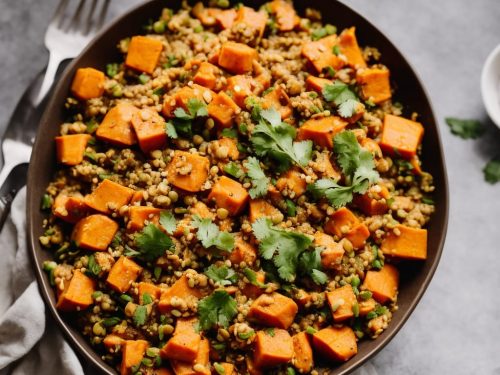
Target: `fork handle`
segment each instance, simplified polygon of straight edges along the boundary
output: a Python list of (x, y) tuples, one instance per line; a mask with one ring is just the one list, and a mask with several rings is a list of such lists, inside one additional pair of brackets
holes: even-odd
[(39, 105), (43, 100), (46, 96), (52, 86), (55, 79), (58, 68), (64, 59), (61, 55), (56, 52), (50, 52), (48, 64), (43, 81), (37, 96), (31, 100), (35, 107)]

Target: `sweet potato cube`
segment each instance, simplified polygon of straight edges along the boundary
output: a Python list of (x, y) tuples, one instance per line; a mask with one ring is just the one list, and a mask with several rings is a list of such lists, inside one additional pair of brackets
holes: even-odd
[(105, 251), (113, 239), (119, 227), (116, 222), (106, 216), (99, 214), (94, 214), (86, 217), (80, 220), (75, 226), (72, 233), (72, 239), (77, 245), (79, 247), (90, 250), (101, 251)]
[(366, 63), (364, 59), (361, 51), (358, 45), (356, 36), (355, 35), (355, 27), (353, 27), (344, 30), (339, 37), (339, 43), (340, 51), (347, 59), (348, 64), (353, 67), (366, 67)]
[(162, 112), (164, 116), (169, 117), (173, 117), (176, 115), (174, 113), (176, 109), (180, 107), (187, 111), (188, 109), (188, 104), (191, 99), (196, 99), (202, 102), (207, 102), (216, 95), (212, 90), (197, 84), (193, 84), (192, 86), (184, 86), (172, 96), (165, 98), (163, 107)]
[(255, 30), (255, 31), (260, 39), (263, 35), (268, 19), (268, 14), (264, 11), (257, 11), (252, 8), (244, 6), (242, 6), (238, 9), (236, 17), (235, 23), (241, 23), (245, 24), (249, 28)]
[(318, 145), (329, 149), (333, 149), (333, 137), (344, 129), (349, 124), (338, 116), (330, 116), (328, 117), (315, 118), (307, 121), (298, 129), (297, 140), (311, 140)]
[(330, 153), (326, 150), (321, 153), (317, 156), (316, 162), (319, 166), (323, 167), (323, 172), (319, 171), (319, 172), (323, 178), (324, 177), (331, 178), (335, 180), (339, 180), (342, 176), (337, 167), (335, 166), (334, 168), (334, 165), (330, 159)]
[(128, 375), (132, 374), (131, 368), (135, 366), (140, 364), (149, 345), (148, 341), (142, 340), (125, 340), (123, 344), (122, 353), (122, 360), (120, 368), (120, 375)]
[[(185, 361), (171, 360), (170, 362), (175, 374), (176, 375), (210, 375), (209, 364), (210, 345), (208, 339), (202, 338), (199, 344), (199, 349), (195, 358), (194, 361), (186, 362)], [(195, 365), (200, 365), (204, 366), (204, 369), (200, 371), (195, 371), (194, 368)]]
[(126, 340), (119, 336), (115, 334), (109, 334), (103, 339), (103, 343), (107, 351), (110, 352), (114, 353), (119, 351)]
[(376, 306), (376, 301), (372, 298), (370, 298), (367, 300), (359, 302), (359, 315), (361, 316), (365, 316), (370, 312), (374, 310)]
[(233, 8), (231, 8), (223, 11), (215, 16), (217, 24), (223, 29), (230, 29), (233, 25), (236, 19), (237, 13), (237, 11)]
[(128, 218), (127, 229), (131, 231), (138, 231), (143, 229), (145, 225), (145, 221), (156, 223), (158, 222), (161, 211), (160, 209), (148, 206), (130, 206), (128, 213)]
[(255, 320), (264, 325), (286, 329), (292, 324), (299, 307), (292, 299), (282, 295), (282, 294), (275, 292), (271, 294), (264, 294), (257, 298), (252, 304), (248, 313), (248, 317)]
[(270, 218), (274, 215), (280, 214), (279, 210), (264, 199), (251, 199), (249, 205), (249, 219), (251, 223), (255, 222), (258, 218), (265, 217)]
[(306, 89), (310, 91), (314, 91), (322, 95), (322, 91), (325, 86), (330, 85), (332, 84), (332, 80), (316, 77), (311, 75), (307, 77), (306, 82)]
[(423, 126), (420, 123), (397, 116), (386, 114), (384, 117), (383, 129), (381, 139), (379, 144), (382, 150), (387, 153), (394, 156), (401, 156), (410, 159), (416, 155), (417, 149), (422, 139), (424, 130)]
[(86, 205), (97, 211), (104, 213), (110, 213), (115, 210), (117, 210), (121, 207), (128, 204), (134, 194), (134, 190), (114, 182), (108, 179), (105, 179), (88, 195), (84, 198)]
[(333, 318), (335, 322), (341, 322), (354, 316), (353, 309), (353, 305), (358, 302), (354, 293), (351, 285), (348, 284), (329, 292), (326, 292), (326, 297), (329, 305), (332, 310)]
[(361, 223), (354, 226), (345, 236), (345, 238), (349, 240), (352, 244), (354, 248), (354, 249), (358, 249), (362, 248), (365, 244), (366, 240), (369, 238), (370, 234), (368, 227), (364, 224)]
[(218, 148), (223, 147), (227, 148), (228, 152), (227, 157), (232, 160), (236, 160), (239, 159), (240, 154), (237, 145), (237, 140), (233, 138), (225, 137), (223, 137), (219, 139), (215, 141), (214, 141), (217, 147)]
[(392, 97), (389, 76), (389, 69), (372, 68), (370, 69), (366, 69), (358, 72), (356, 77), (357, 81), (361, 86), (362, 97), (366, 100), (370, 100), (377, 104), (381, 103), (391, 98)]
[(227, 83), (226, 90), (230, 95), (232, 99), (240, 108), (245, 109), (245, 101), (247, 97), (253, 94), (257, 87), (257, 83), (252, 77), (243, 75), (235, 75), (227, 79)]
[(363, 283), (362, 288), (371, 291), (375, 300), (380, 303), (383, 304), (388, 301), (394, 301), (397, 295), (399, 280), (399, 270), (394, 266), (389, 264), (385, 264), (380, 271), (375, 271), (371, 270), (367, 272)]
[(57, 217), (66, 222), (72, 223), (74, 224), (83, 218), (88, 212), (88, 207), (84, 202), (83, 197), (79, 196), (69, 196), (65, 194), (61, 193), (56, 197), (52, 209), (53, 214)]
[(302, 54), (314, 68), (317, 73), (321, 73), (325, 68), (331, 67), (336, 70), (341, 69), (345, 64), (344, 60), (335, 54), (333, 50), (338, 43), (338, 37), (335, 35), (331, 35), (316, 41), (314, 41), (305, 43), (302, 49)]
[(293, 359), (292, 363), (297, 370), (301, 373), (308, 373), (312, 370), (313, 366), (313, 353), (309, 338), (306, 332), (302, 331), (292, 336), (294, 352)]
[(331, 236), (323, 232), (317, 231), (314, 235), (314, 246), (324, 249), (321, 253), (321, 263), (324, 269), (333, 269), (337, 267), (340, 263), (345, 251), (342, 245), (334, 240)]
[(208, 172), (210, 163), (208, 158), (187, 152), (176, 150), (172, 159), (167, 168), (167, 176), (168, 182), (176, 187), (189, 192), (197, 192), (201, 190), (208, 177)]
[(294, 192), (294, 196), (288, 195), (293, 198), (295, 197), (299, 197), (305, 193), (307, 188), (307, 184), (304, 178), (301, 178), (301, 174), (298, 169), (292, 168), (286, 172), (283, 176), (278, 179), (276, 183), (276, 188), (282, 193), (286, 188), (290, 192)]
[(427, 257), (427, 229), (412, 228), (404, 225), (399, 225), (394, 229), (401, 234), (395, 235), (394, 230), (389, 232), (382, 242), (381, 247), (382, 252), (387, 256), (397, 258), (419, 260), (425, 260)]
[(138, 285), (138, 296), (140, 305), (144, 304), (144, 295), (147, 294), (154, 300), (155, 300), (159, 299), (162, 291), (161, 288), (151, 283), (147, 282), (140, 282)]
[(149, 37), (141, 36), (132, 37), (128, 48), (128, 52), (126, 57), (125, 64), (127, 67), (132, 68), (138, 71), (152, 74), (155, 69), (161, 54), (163, 47), (162, 43), (160, 40)]
[(359, 220), (354, 213), (347, 208), (343, 207), (336, 211), (331, 215), (329, 219), (326, 223), (324, 227), (325, 232), (336, 236), (340, 238), (344, 236), (353, 227), (359, 223)]
[(353, 331), (350, 327), (344, 326), (339, 328), (330, 326), (319, 331), (313, 335), (313, 347), (326, 358), (341, 362), (345, 362), (356, 354), (357, 354), (357, 348), (356, 337)]
[(227, 42), (222, 45), (219, 57), (218, 64), (225, 69), (234, 74), (243, 74), (252, 71), (253, 67), (253, 62), (258, 59), (258, 54), (256, 50), (244, 44), (233, 42)]
[(235, 245), (233, 251), (229, 255), (228, 259), (234, 264), (239, 264), (244, 261), (247, 265), (252, 266), (257, 258), (257, 251), (253, 245), (245, 241), (241, 237), (237, 236), (235, 240)]
[(193, 16), (200, 20), (201, 24), (205, 26), (214, 26), (216, 23), (216, 16), (220, 14), (224, 10), (217, 8), (205, 8), (203, 3), (199, 2), (195, 4), (192, 10)]
[(128, 103), (122, 102), (124, 103), (119, 103), (108, 111), (103, 120), (96, 131), (96, 137), (101, 140), (119, 146), (130, 146), (138, 142), (135, 133), (132, 129), (131, 122), (133, 115), (138, 112), (138, 108)]
[(224, 92), (220, 92), (212, 100), (207, 107), (208, 113), (210, 117), (212, 117), (219, 127), (220, 128), (230, 128), (234, 125), (234, 121), (235, 115), (239, 113), (240, 109), (238, 105)]
[(284, 0), (273, 0), (269, 5), (270, 11), (275, 15), (277, 24), (280, 31), (291, 31), (300, 24), (300, 18), (297, 14), (292, 4)]
[(132, 118), (132, 124), (138, 139), (141, 150), (146, 154), (154, 150), (164, 149), (167, 141), (167, 137), (165, 129), (165, 121), (153, 108), (145, 108), (138, 111)]
[(172, 297), (177, 297), (182, 299), (193, 298), (199, 298), (203, 296), (202, 291), (196, 288), (189, 287), (188, 279), (186, 275), (182, 275), (171, 287), (161, 292), (160, 301), (158, 307), (159, 311), (163, 314), (171, 311), (173, 307), (171, 303)]
[(84, 100), (101, 97), (104, 91), (104, 87), (105, 77), (104, 73), (100, 71), (93, 68), (79, 68), (76, 72), (71, 87), (71, 91), (73, 95), (79, 99)]
[[(363, 212), (367, 215), (371, 216), (378, 215), (382, 215), (386, 213), (389, 208), (387, 203), (387, 199), (391, 196), (388, 190), (383, 184), (378, 184), (369, 189), (365, 194), (355, 196), (353, 201), (356, 206)], [(376, 188), (381, 191), (373, 189)]]
[[(260, 296), (264, 293), (264, 289), (259, 286), (251, 284), (252, 283), (247, 283), (242, 289), (242, 294), (251, 299), (255, 299)], [(261, 284), (264, 285), (265, 281), (265, 273), (261, 271), (257, 272), (256, 273), (256, 281)]]
[(68, 283), (66, 280), (66, 286), (64, 290), (60, 295), (56, 306), (59, 311), (78, 311), (83, 310), (90, 306), (93, 302), (92, 293), (94, 293), (95, 283), (92, 279), (86, 276), (78, 270), (75, 270), (71, 279)]
[(278, 87), (273, 90), (264, 96), (263, 108), (266, 109), (273, 108), (279, 112), (282, 120), (289, 118), (293, 113), (293, 108), (291, 104), (290, 99), (285, 90), (281, 87)]
[(138, 277), (142, 271), (142, 267), (140, 266), (132, 260), (122, 255), (115, 263), (111, 269), (106, 280), (108, 286), (119, 293), (123, 293), (127, 292), (130, 288), (132, 283), (135, 282)]
[(73, 134), (69, 135), (59, 136), (55, 138), (56, 144), (57, 159), (59, 163), (67, 165), (72, 166), (80, 164), (83, 160), (85, 149), (89, 140), (91, 139), (91, 136), (87, 134)]
[(160, 354), (162, 358), (170, 359), (188, 362), (193, 362), (196, 358), (199, 350), (201, 338), (200, 334), (195, 329), (195, 324), (197, 323), (197, 319), (193, 318), (186, 319), (177, 319), (176, 327), (173, 335), (161, 350)]
[(220, 74), (219, 68), (212, 64), (208, 62), (201, 62), (197, 72), (196, 73), (193, 78), (193, 82), (202, 86), (208, 88), (212, 90), (216, 87), (217, 78), (217, 74)]
[(143, 195), (143, 191), (135, 191), (129, 203), (131, 205), (133, 205), (137, 203), (140, 204), (142, 201), (144, 197)]
[(273, 335), (266, 331), (258, 331), (254, 343), (254, 354), (253, 358), (256, 368), (266, 368), (273, 367), (287, 363), (293, 358), (294, 351), (292, 338), (286, 330), (282, 329), (274, 329), (274, 333)]
[(208, 197), (209, 200), (215, 201), (217, 207), (227, 209), (230, 215), (237, 215), (244, 210), (249, 199), (249, 195), (246, 189), (242, 185), (242, 184), (223, 175), (214, 185)]

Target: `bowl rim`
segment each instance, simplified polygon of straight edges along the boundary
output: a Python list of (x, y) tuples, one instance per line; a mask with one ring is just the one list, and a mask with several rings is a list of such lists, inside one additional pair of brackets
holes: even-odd
[[(498, 44), (488, 55), (482, 68), (481, 76), (480, 80), (482, 100), (485, 108), (490, 118), (495, 124), (496, 126), (500, 128), (500, 44)], [(494, 70), (492, 65), (497, 61), (498, 69)], [(496, 82), (492, 83), (489, 81), (493, 78), (496, 78)], [(497, 86), (491, 89), (493, 85)]]
[[(356, 10), (341, 2), (336, 2), (335, 6), (342, 7), (355, 14), (370, 27), (379, 31), (386, 39), (385, 43), (391, 48), (398, 52), (413, 73), (416, 81), (420, 87), (428, 105), (428, 111), (435, 125), (436, 139), (439, 157), (442, 161), (442, 183), (443, 197), (441, 210), (443, 214), (442, 225), (443, 230), (436, 246), (436, 256), (410, 304), (401, 316), (399, 321), (392, 325), (392, 330), (377, 338), (378, 344), (362, 357), (355, 356), (347, 362), (351, 365), (340, 371), (339, 375), (349, 374), (370, 360), (386, 346), (402, 328), (419, 303), (424, 293), (427, 289), (435, 273), (441, 258), (447, 233), (449, 217), (449, 189), (445, 158), (440, 131), (433, 107), (427, 90), (414, 67), (403, 53), (394, 44), (381, 29)], [(116, 370), (110, 366), (97, 356), (95, 351), (91, 352), (84, 347), (77, 336), (69, 329), (70, 323), (60, 315), (50, 297), (52, 289), (48, 282), (45, 274), (37, 257), (36, 250), (38, 239), (34, 235), (32, 217), (34, 207), (38, 207), (38, 203), (34, 202), (35, 197), (32, 193), (35, 172), (30, 159), (30, 167), (28, 172), (27, 195), (27, 238), (30, 256), (40, 290), (45, 303), (58, 326), (62, 331), (65, 337), (76, 351), (80, 358), (90, 363), (94, 368), (111, 375), (116, 374)], [(50, 115), (50, 110), (56, 103), (56, 97), (55, 93), (60, 91), (65, 82), (69, 79), (69, 74), (79, 63), (81, 56), (87, 53), (94, 45), (99, 40), (110, 30), (134, 13), (138, 12), (154, 3), (159, 3), (163, 0), (148, 0), (133, 7), (107, 24), (91, 41), (79, 55), (66, 67), (53, 91), (39, 124), (46, 123)], [(31, 158), (35, 157), (39, 142), (36, 137)]]

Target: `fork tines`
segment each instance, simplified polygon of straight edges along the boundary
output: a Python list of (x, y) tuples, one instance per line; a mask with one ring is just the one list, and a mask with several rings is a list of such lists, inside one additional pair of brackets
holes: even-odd
[(78, 32), (84, 35), (94, 32), (100, 29), (104, 23), (109, 6), (110, 0), (81, 0), (77, 1), (61, 0), (57, 8), (51, 23), (58, 28), (69, 33), (74, 32)]

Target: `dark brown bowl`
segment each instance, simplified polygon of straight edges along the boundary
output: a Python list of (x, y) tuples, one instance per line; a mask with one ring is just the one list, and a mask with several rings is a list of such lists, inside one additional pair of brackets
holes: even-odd
[[(425, 126), (422, 160), (424, 168), (433, 175), (436, 188), (434, 196), (436, 210), (428, 226), (428, 259), (424, 262), (410, 262), (401, 264), (401, 278), (399, 298), (399, 309), (394, 315), (388, 329), (376, 340), (365, 340), (360, 343), (358, 354), (348, 362), (331, 367), (331, 374), (346, 374), (354, 370), (384, 347), (395, 335), (406, 321), (424, 293), (437, 267), (443, 247), (446, 234), (448, 214), (448, 190), (443, 153), (438, 129), (429, 100), (419, 79), (407, 61), (393, 44), (373, 25), (348, 7), (336, 1), (325, 0), (321, 1), (296, 0), (295, 5), (301, 13), (307, 6), (314, 6), (322, 12), (324, 21), (334, 24), (341, 29), (355, 24), (360, 45), (376, 46), (382, 54), (382, 62), (390, 68), (392, 79), (397, 85), (396, 99), (405, 105), (405, 114), (416, 112), (420, 114), (420, 120)], [(170, 1), (156, 0), (143, 4), (127, 13), (98, 35), (90, 45), (68, 67), (59, 82), (42, 118), (37, 138), (34, 146), (29, 170), (27, 211), (30, 251), (42, 294), (51, 313), (70, 342), (83, 358), (89, 361), (104, 373), (116, 374), (115, 370), (103, 362), (82, 335), (64, 320), (55, 308), (55, 295), (47, 277), (42, 270), (43, 261), (51, 259), (51, 254), (40, 246), (38, 239), (43, 232), (42, 223), (46, 216), (40, 209), (41, 198), (56, 170), (55, 149), (53, 139), (58, 134), (60, 125), (64, 120), (64, 104), (76, 68), (91, 66), (103, 70), (108, 62), (119, 61), (120, 57), (115, 46), (120, 39), (143, 31), (142, 27), (148, 20), (158, 17), (162, 8), (166, 6), (177, 8), (181, 5), (179, 0)], [(249, 0), (244, 2), (250, 6), (259, 6), (265, 1), (259, 0)]]

